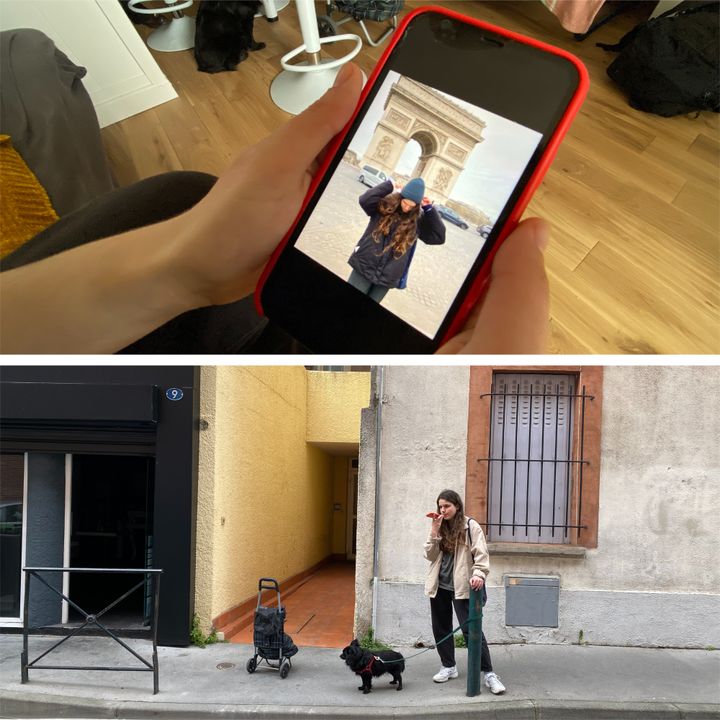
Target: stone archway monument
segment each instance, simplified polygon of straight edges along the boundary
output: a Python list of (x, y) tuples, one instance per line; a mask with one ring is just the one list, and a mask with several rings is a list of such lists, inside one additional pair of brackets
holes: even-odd
[(436, 202), (446, 203), (474, 147), (484, 140), (482, 133), (485, 123), (441, 94), (406, 77), (401, 77), (392, 87), (386, 100), (383, 114), (361, 162), (380, 168), (391, 177), (408, 142), (415, 139), (421, 147), (421, 156), (410, 177), (422, 177), (426, 185), (426, 194)]

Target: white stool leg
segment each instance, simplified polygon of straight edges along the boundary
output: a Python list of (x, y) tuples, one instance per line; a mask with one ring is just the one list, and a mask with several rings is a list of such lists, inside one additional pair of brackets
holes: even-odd
[(146, 42), (149, 47), (157, 51), (170, 52), (186, 50), (194, 47), (195, 27), (195, 19), (190, 16), (181, 15), (181, 11), (192, 6), (192, 0), (165, 0), (166, 8), (159, 7), (150, 9), (135, 7), (142, 0), (130, 0), (128, 4), (131, 10), (139, 14), (173, 14), (169, 22), (153, 31), (148, 37)]
[(265, 17), (268, 22), (276, 22), (278, 19), (278, 13), (289, 5), (290, 0), (261, 0), (263, 6), (255, 16), (256, 17)]
[[(273, 103), (290, 114), (298, 114), (318, 99), (332, 86), (341, 66), (355, 57), (362, 47), (362, 41), (357, 35), (344, 35), (320, 39), (313, 0), (295, 0), (304, 44), (282, 58), (281, 64), (284, 68), (271, 84), (270, 92)], [(325, 60), (321, 59), (320, 52), (321, 45), (325, 43), (350, 40), (355, 41), (354, 49), (342, 58)], [(307, 60), (296, 65), (290, 65), (288, 61), (303, 52), (307, 53)]]

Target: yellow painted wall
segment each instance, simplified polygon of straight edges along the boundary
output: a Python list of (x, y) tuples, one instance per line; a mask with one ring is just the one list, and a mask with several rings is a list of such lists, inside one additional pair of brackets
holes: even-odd
[(335, 372), (307, 371), (308, 400), (307, 439), (311, 442), (359, 443), (360, 435), (360, 410), (370, 405), (370, 372)]
[[(369, 373), (310, 373), (302, 367), (204, 367), (201, 371), (201, 421), (196, 553), (197, 560), (195, 605), (201, 628), (208, 631), (212, 619), (256, 595), (259, 577), (274, 577), (281, 582), (309, 568), (333, 553), (345, 553), (347, 458), (334, 456), (309, 443), (313, 440), (332, 443), (358, 443), (360, 408), (368, 404)], [(341, 512), (333, 512), (334, 502), (341, 502)]]
[(214, 555), (215, 501), (215, 480), (216, 382), (217, 368), (212, 366), (200, 368), (200, 418), (196, 531), (195, 611), (205, 632), (209, 629), (212, 616)]

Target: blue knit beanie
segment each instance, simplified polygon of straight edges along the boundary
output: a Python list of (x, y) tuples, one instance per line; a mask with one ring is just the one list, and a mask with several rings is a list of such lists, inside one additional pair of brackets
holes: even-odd
[(425, 184), (422, 178), (413, 178), (404, 186), (401, 192), (401, 197), (405, 198), (414, 202), (419, 205), (422, 201), (425, 194)]

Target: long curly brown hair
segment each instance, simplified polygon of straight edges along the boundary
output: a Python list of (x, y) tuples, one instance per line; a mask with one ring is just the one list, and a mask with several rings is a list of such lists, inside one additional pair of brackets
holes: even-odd
[(455, 516), (449, 521), (443, 520), (440, 526), (440, 548), (443, 552), (454, 553), (458, 542), (462, 537), (464, 540), (465, 523), (464, 506), (461, 498), (458, 493), (452, 490), (444, 490), (439, 494), (436, 502), (439, 511), (439, 502), (441, 499), (454, 505), (457, 509)]
[(417, 237), (417, 223), (422, 209), (418, 204), (408, 212), (403, 212), (401, 206), (402, 195), (397, 192), (388, 195), (381, 199), (378, 206), (378, 212), (382, 217), (372, 233), (373, 240), (378, 244), (394, 230), (392, 241), (377, 255), (380, 256), (391, 250), (394, 258), (398, 259), (404, 255), (415, 242)]

